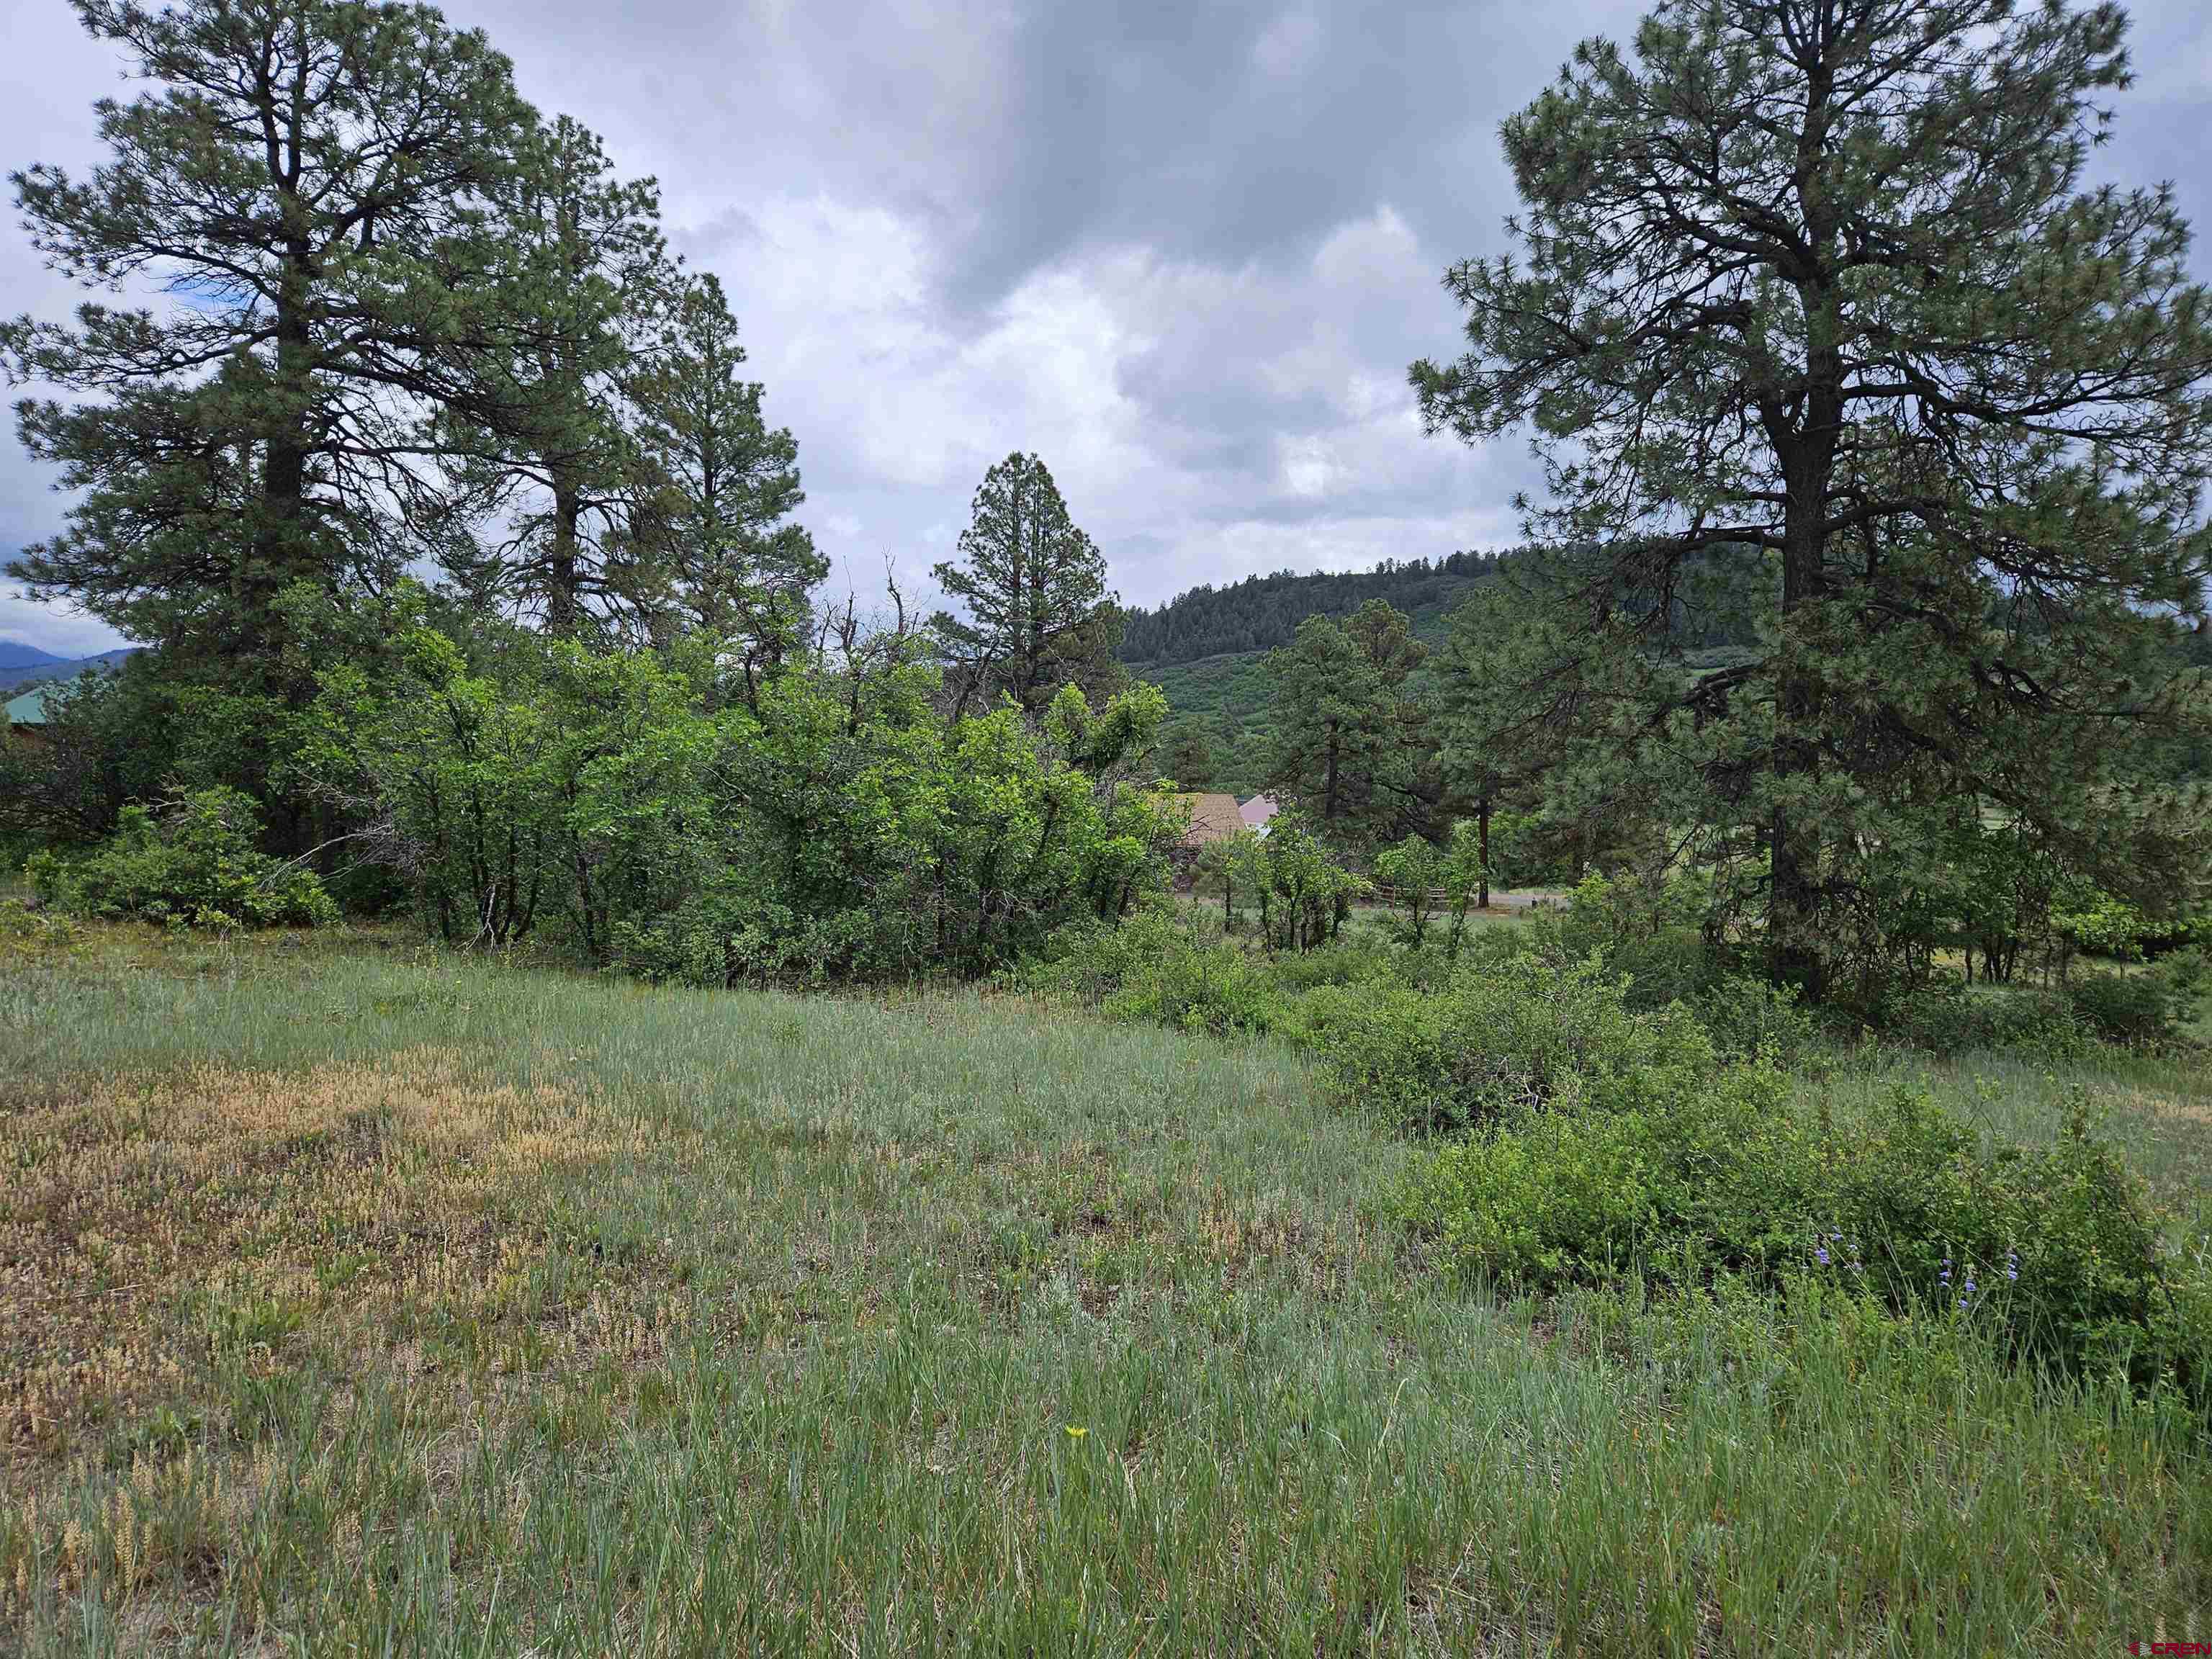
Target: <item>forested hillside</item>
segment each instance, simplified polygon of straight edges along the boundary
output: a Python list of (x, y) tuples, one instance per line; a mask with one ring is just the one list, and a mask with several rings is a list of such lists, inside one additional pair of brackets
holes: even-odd
[(1177, 781), (1249, 795), (1266, 787), (1266, 752), (1274, 722), (1263, 653), (1293, 642), (1299, 624), (1311, 616), (1347, 617), (1370, 600), (1381, 599), (1410, 619), (1415, 635), (1431, 646), (1443, 641), (1451, 611), (1516, 556), (1511, 552), (1455, 551), (1439, 559), (1384, 560), (1370, 569), (1301, 574), (1282, 571), (1218, 586), (1202, 583), (1153, 610), (1129, 610), (1118, 656), (1133, 677), (1153, 682), (1164, 690), (1173, 717), (1167, 747)]
[(118, 665), (136, 647), (125, 647), (77, 659), (60, 658), (13, 641), (0, 641), (0, 690), (18, 688), (41, 681), (71, 678), (88, 669), (108, 670)]
[(1477, 584), (1496, 572), (1511, 553), (1455, 551), (1440, 559), (1384, 560), (1370, 570), (1296, 574), (1285, 570), (1218, 587), (1202, 583), (1156, 609), (1128, 611), (1119, 658), (1146, 678), (1160, 678), (1147, 671), (1224, 654), (1260, 652), (1291, 642), (1299, 623), (1310, 615), (1347, 616), (1371, 599), (1381, 599), (1413, 619), (1417, 635), (1440, 639), (1447, 613)]
[[(1366, 570), (1299, 574), (1285, 571), (1220, 586), (1200, 584), (1153, 610), (1128, 611), (1118, 657), (1132, 675), (1160, 686), (1172, 714), (1166, 747), (1178, 782), (1249, 794), (1269, 787), (1267, 752), (1279, 720), (1264, 655), (1294, 641), (1300, 623), (1315, 616), (1344, 619), (1378, 600), (1406, 617), (1413, 638), (1432, 653), (1446, 644), (1453, 613), (1490, 584), (1537, 568), (1528, 549), (1455, 552), (1439, 559), (1386, 560)], [(1698, 672), (1739, 665), (1754, 636), (1755, 594), (1772, 585), (1772, 571), (1753, 550), (1722, 545), (1690, 559), (1667, 602), (1672, 621), (1646, 640), (1646, 648), (1673, 655)], [(1658, 601), (1629, 586), (1617, 596), (1623, 612), (1648, 615)], [(1426, 685), (1428, 670), (1416, 667), (1416, 685)]]

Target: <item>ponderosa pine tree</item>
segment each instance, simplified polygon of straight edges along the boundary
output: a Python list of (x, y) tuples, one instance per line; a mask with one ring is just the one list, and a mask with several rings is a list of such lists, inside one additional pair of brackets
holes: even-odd
[(1820, 992), (1826, 918), (1864, 890), (1850, 849), (1908, 840), (1913, 815), (1968, 795), (2000, 804), (2116, 880), (2160, 867), (2143, 819), (2115, 828), (2110, 781), (2130, 729), (2175, 714), (2185, 689), (2151, 669), (2167, 617), (2199, 610), (2207, 551), (2198, 501), (2212, 462), (2212, 315), (2184, 264), (2189, 232), (2166, 190), (2081, 189), (2085, 156), (2129, 76), (2121, 9), (1991, 0), (1668, 0), (1641, 24), (1632, 58), (1602, 40), (1582, 45), (1557, 84), (1503, 126), (1523, 210), (1508, 226), (1522, 256), (1456, 264), (1446, 284), (1468, 311), (1466, 356), (1411, 370), (1426, 424), (1474, 441), (1531, 423), (1553, 498), (1531, 526), (1563, 544), (1595, 544), (1584, 611), (1605, 618), (1609, 594), (1641, 590), (1649, 635), (1664, 630), (1676, 575), (1696, 550), (1730, 542), (1771, 550), (1780, 580), (1759, 662), (1677, 685), (1672, 728), (1698, 760), (1681, 810), (1718, 827), (1755, 826), (1771, 865), (1765, 924), (1773, 974)]
[(1413, 831), (1427, 833), (1437, 801), (1426, 743), (1426, 712), (1409, 679), (1426, 655), (1404, 615), (1380, 599), (1370, 599), (1348, 619), (1312, 616), (1299, 625), (1293, 644), (1269, 652), (1265, 659), (1276, 722), (1267, 781), (1301, 806), (1322, 830), (1346, 847), (1371, 848)]
[[(1494, 862), (1491, 823), (1501, 808), (1526, 814), (1522, 851), (1575, 876), (1593, 866), (1613, 867), (1668, 851), (1653, 830), (1669, 806), (1655, 788), (1665, 768), (1653, 744), (1650, 714), (1680, 690), (1680, 674), (1641, 649), (1633, 620), (1594, 615), (1577, 605), (1577, 564), (1530, 551), (1516, 560), (1513, 572), (1477, 591), (1453, 611), (1434, 662), (1439, 767), (1455, 800), (1473, 820), (1479, 866), (1486, 873)], [(1479, 896), (1487, 903), (1486, 872)]]
[(742, 376), (746, 356), (721, 286), (710, 273), (685, 283), (665, 309), (630, 377), (629, 392), (639, 416), (638, 435), (653, 487), (642, 503), (641, 538), (665, 581), (666, 600), (691, 626), (726, 639), (738, 655), (748, 700), (757, 699), (762, 675), (805, 642), (810, 624), (808, 592), (827, 575), (828, 563), (805, 527), (789, 520), (804, 499), (791, 431), (768, 427), (763, 413), (763, 386)]
[(974, 497), (971, 524), (959, 539), (960, 559), (936, 565), (933, 572), (944, 592), (962, 604), (965, 616), (939, 612), (931, 623), (960, 678), (958, 700), (963, 707), (1006, 693), (1033, 714), (1048, 702), (1059, 685), (1077, 678), (1067, 654), (1070, 645), (1082, 644), (1087, 656), (1109, 603), (1104, 560), (1089, 536), (1075, 525), (1055, 483), (1041, 459), (1017, 452), (990, 468)]
[(1216, 756), (1204, 727), (1193, 720), (1178, 720), (1168, 732), (1161, 761), (1167, 775), (1185, 790), (1205, 790), (1211, 787), (1216, 769)]
[[(565, 114), (529, 133), (496, 191), (493, 233), (497, 264), (487, 285), (491, 336), (467, 362), (477, 384), (440, 428), (455, 456), (458, 491), (447, 514), (498, 526), (488, 546), (466, 537), (446, 560), (465, 591), (540, 619), (555, 637), (574, 638), (588, 617), (635, 617), (653, 605), (655, 574), (632, 533), (640, 503), (650, 488), (625, 391), (638, 346), (677, 279), (665, 248), (654, 181), (619, 178), (596, 135)], [(479, 408), (495, 413), (490, 422), (470, 419)]]
[(78, 0), (86, 29), (121, 47), (147, 92), (97, 106), (109, 158), (82, 180), (42, 163), (12, 176), (32, 240), (54, 267), (88, 287), (149, 284), (171, 298), (161, 311), (87, 303), (70, 325), (20, 318), (0, 329), (0, 349), (11, 378), (64, 387), (75, 398), (19, 404), (22, 441), (79, 495), (64, 532), (26, 550), (9, 568), (34, 592), (69, 598), (136, 639), (166, 643), (174, 658), (228, 659), (230, 684), (269, 686), (282, 673), (280, 594), (301, 581), (329, 592), (387, 579), (409, 556), (395, 526), (431, 469), (426, 411), (469, 391), (455, 362), (484, 323), (473, 309), (489, 258), (485, 210), (529, 121), (505, 58), (428, 7), (333, 0), (186, 0), (159, 10), (123, 0)]

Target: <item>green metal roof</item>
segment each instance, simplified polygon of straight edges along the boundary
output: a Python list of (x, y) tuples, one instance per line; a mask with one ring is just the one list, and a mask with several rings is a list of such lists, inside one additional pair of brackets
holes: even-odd
[(14, 725), (44, 725), (48, 723), (44, 704), (44, 689), (34, 687), (6, 702), (4, 710), (7, 721)]

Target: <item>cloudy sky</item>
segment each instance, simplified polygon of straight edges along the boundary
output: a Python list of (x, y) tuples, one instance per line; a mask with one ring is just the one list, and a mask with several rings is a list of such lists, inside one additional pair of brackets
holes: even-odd
[[(984, 468), (1017, 447), (1043, 455), (1129, 603), (1154, 604), (1194, 583), (1506, 544), (1517, 532), (1509, 499), (1528, 470), (1517, 444), (1479, 452), (1420, 436), (1405, 376), (1412, 358), (1454, 353), (1458, 321), (1437, 281), (1453, 258), (1501, 250), (1510, 186), (1495, 142), (1498, 121), (1532, 96), (1582, 36), (1627, 33), (1643, 5), (1607, 0), (1152, 3), (933, 3), (929, 0), (452, 0), (447, 15), (488, 30), (533, 102), (597, 128), (625, 169), (658, 176), (674, 246), (723, 279), (775, 419), (795, 431), (809, 497), (802, 518), (863, 594), (890, 558), (913, 587), (951, 550)], [(2138, 78), (2097, 171), (2125, 182), (2172, 181), (2192, 221), (2212, 234), (2212, 188), (2202, 149), (2212, 128), (2212, 18), (2191, 0), (2147, 0), (2133, 8)], [(41, 160), (80, 167), (96, 159), (91, 102), (116, 86), (118, 59), (82, 36), (64, 0), (3, 0), (9, 49), (0, 65), (0, 172)], [(0, 556), (54, 529), (64, 504), (12, 440), (0, 434)], [(75, 653), (116, 642), (101, 625), (0, 590), (0, 635)], [(58, 314), (72, 301), (11, 226), (0, 229), (0, 311)]]

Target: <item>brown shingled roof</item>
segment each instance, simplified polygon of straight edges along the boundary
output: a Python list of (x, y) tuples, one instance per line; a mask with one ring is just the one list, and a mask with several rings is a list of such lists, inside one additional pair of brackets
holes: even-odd
[(1243, 827), (1238, 803), (1233, 795), (1218, 793), (1183, 794), (1176, 798), (1190, 807), (1190, 823), (1178, 845), (1192, 849), (1233, 836)]

